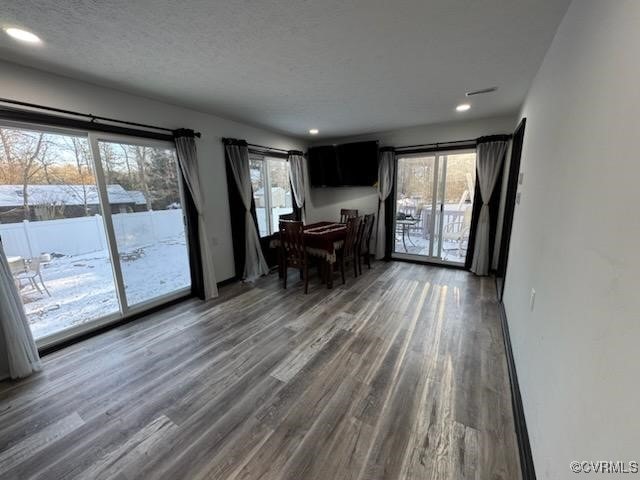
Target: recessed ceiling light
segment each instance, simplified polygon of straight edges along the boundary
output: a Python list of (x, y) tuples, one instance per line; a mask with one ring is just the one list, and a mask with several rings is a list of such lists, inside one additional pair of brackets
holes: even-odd
[(461, 104), (457, 106), (456, 109), (459, 112), (463, 112), (468, 111), (471, 107), (471, 105), (469, 104)]
[(317, 135), (319, 132), (320, 131), (316, 128), (312, 128), (314, 129), (310, 129), (309, 132), (312, 135)]
[(41, 43), (41, 39), (36, 35), (28, 31), (17, 28), (9, 27), (11, 28), (5, 28), (5, 32), (10, 36), (18, 40), (29, 43)]

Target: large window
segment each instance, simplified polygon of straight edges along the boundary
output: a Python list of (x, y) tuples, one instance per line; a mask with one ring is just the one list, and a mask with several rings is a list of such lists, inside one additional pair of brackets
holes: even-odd
[(191, 282), (179, 177), (173, 143), (142, 139), (7, 123), (0, 125), (0, 236), (34, 336), (40, 345), (49, 344), (189, 292)]
[(288, 172), (287, 162), (283, 159), (254, 154), (250, 154), (250, 164), (251, 178), (260, 235), (262, 237), (270, 235), (278, 230), (279, 215), (293, 213), (292, 200), (292, 195)]

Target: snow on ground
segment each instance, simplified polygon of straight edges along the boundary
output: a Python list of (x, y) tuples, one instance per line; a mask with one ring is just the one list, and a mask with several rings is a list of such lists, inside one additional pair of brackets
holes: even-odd
[[(81, 255), (53, 258), (51, 262), (42, 266), (42, 277), (52, 297), (39, 293), (30, 286), (24, 286), (21, 291), (26, 313), (35, 338), (39, 338), (64, 329), (119, 312), (119, 308), (108, 250)], [(184, 235), (171, 239), (167, 239), (140, 248), (124, 256), (121, 262), (128, 304), (132, 305), (159, 297), (190, 286), (190, 274), (187, 250)]]

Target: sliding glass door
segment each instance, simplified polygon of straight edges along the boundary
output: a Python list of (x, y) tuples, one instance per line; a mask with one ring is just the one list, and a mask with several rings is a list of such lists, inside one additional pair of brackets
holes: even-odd
[(179, 177), (173, 144), (122, 137), (103, 137), (91, 133), (6, 122), (0, 125), (0, 236), (34, 336), (40, 346), (48, 345), (189, 292), (191, 283)]
[(398, 156), (397, 164), (394, 256), (398, 258), (422, 259), (441, 263), (464, 264), (468, 242), (475, 182), (475, 151), (452, 151)]

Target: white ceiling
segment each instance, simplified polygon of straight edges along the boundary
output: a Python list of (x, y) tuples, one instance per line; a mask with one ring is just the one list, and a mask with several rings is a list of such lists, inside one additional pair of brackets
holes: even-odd
[(27, 28), (42, 37), (44, 44), (36, 48), (0, 35), (0, 58), (258, 125), (304, 137), (311, 126), (319, 128), (323, 138), (453, 120), (464, 116), (454, 111), (455, 105), (465, 100), (465, 91), (498, 85), (498, 92), (473, 99), (473, 107), (463, 118), (476, 118), (515, 112), (519, 108), (570, 0), (217, 0), (153, 1), (149, 0), (1, 0), (0, 24)]

